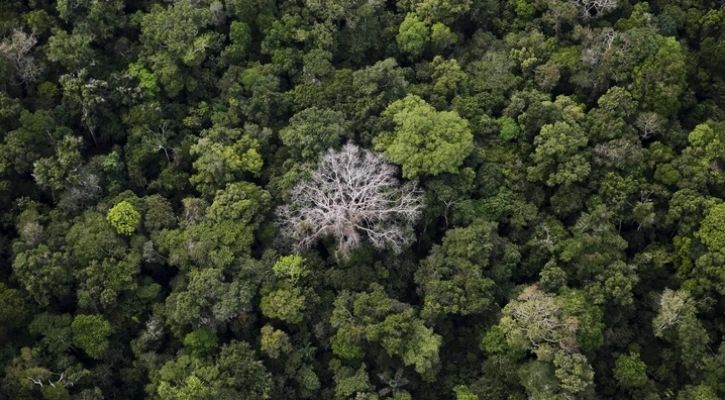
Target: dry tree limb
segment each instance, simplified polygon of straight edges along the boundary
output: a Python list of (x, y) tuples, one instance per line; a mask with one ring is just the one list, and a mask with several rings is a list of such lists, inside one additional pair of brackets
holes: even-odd
[(366, 237), (374, 247), (399, 252), (413, 240), (412, 225), (419, 216), (423, 206), (420, 193), (413, 182), (400, 185), (396, 178), (397, 168), (383, 160), (382, 156), (349, 143), (338, 151), (330, 149), (321, 159), (316, 170), (312, 172), (310, 179), (297, 184), (290, 192), (291, 203), (278, 209), (279, 223), (283, 233), (294, 240), (300, 248), (309, 247), (323, 237), (333, 237), (338, 245), (338, 253), (345, 258)]

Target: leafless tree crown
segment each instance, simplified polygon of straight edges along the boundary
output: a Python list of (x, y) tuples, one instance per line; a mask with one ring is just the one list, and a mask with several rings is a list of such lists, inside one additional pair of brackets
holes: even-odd
[(23, 82), (30, 82), (35, 81), (40, 72), (40, 68), (33, 57), (30, 53), (37, 42), (36, 37), (19, 30), (15, 30), (11, 36), (0, 42), (0, 56), (10, 61), (16, 70), (17, 74)]
[(290, 192), (290, 204), (278, 208), (279, 223), (284, 234), (296, 241), (300, 248), (308, 247), (323, 237), (332, 237), (337, 241), (339, 254), (344, 257), (366, 237), (377, 248), (387, 248), (399, 253), (413, 238), (412, 225), (419, 216), (422, 206), (421, 195), (412, 181), (401, 186), (396, 178), (397, 168), (383, 160), (380, 155), (348, 143), (340, 150), (328, 150), (309, 179), (298, 184)]
[(568, 0), (572, 3), (580, 7), (582, 13), (585, 19), (593, 18), (599, 16), (601, 16), (614, 10), (619, 6), (619, 0)]

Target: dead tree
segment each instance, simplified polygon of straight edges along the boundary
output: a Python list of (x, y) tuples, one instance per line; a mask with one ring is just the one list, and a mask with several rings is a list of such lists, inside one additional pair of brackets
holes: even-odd
[(366, 237), (374, 247), (399, 252), (414, 239), (412, 227), (423, 207), (420, 193), (413, 182), (400, 185), (396, 178), (397, 168), (385, 162), (380, 155), (348, 143), (339, 151), (329, 150), (321, 159), (316, 170), (312, 172), (310, 178), (296, 185), (290, 192), (290, 204), (278, 208), (279, 223), (283, 233), (294, 240), (299, 248), (309, 247), (323, 237), (331, 237), (336, 241), (338, 254), (344, 257)]
[(640, 130), (640, 137), (644, 140), (649, 139), (661, 133), (665, 120), (656, 113), (652, 112), (646, 112), (640, 114), (635, 122), (636, 127)]
[(27, 83), (35, 81), (40, 72), (40, 67), (36, 62), (31, 52), (37, 41), (36, 37), (19, 30), (15, 30), (11, 36), (0, 42), (0, 57), (4, 58), (10, 62), (15, 69), (17, 75), (23, 83)]
[(589, 19), (602, 16), (616, 9), (619, 5), (619, 0), (568, 0), (572, 3), (576, 5), (580, 8), (582, 15), (585, 19)]

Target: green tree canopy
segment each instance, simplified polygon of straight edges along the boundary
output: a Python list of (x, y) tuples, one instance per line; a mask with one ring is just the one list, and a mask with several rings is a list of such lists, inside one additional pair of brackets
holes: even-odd
[(385, 110), (383, 115), (392, 121), (394, 128), (392, 132), (385, 132), (375, 138), (375, 147), (384, 152), (385, 156), (393, 162), (402, 166), (403, 177), (412, 178), (422, 175), (437, 175), (445, 172), (457, 173), (459, 168), (472, 149), (473, 137), (468, 122), (453, 111), (437, 111), (418, 96), (411, 95), (391, 103)]

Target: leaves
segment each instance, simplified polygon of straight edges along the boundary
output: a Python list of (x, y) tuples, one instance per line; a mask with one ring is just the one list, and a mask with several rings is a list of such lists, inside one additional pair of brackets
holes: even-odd
[(121, 201), (115, 205), (108, 211), (107, 218), (108, 221), (119, 234), (126, 235), (131, 235), (135, 231), (136, 227), (140, 221), (141, 215), (129, 201)]
[(383, 115), (391, 119), (395, 126), (394, 131), (384, 133), (375, 138), (375, 148), (383, 151), (389, 160), (402, 166), (402, 175), (407, 178), (415, 178), (425, 174), (434, 176), (444, 172), (455, 173), (472, 150), (473, 139), (468, 122), (462, 118), (454, 111), (437, 111), (420, 97), (413, 95), (409, 95), (403, 99), (391, 103), (386, 109)]

